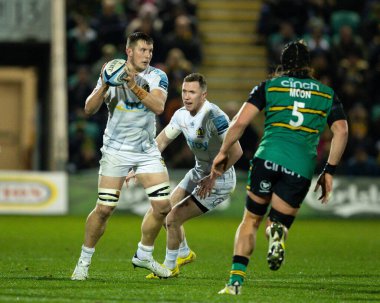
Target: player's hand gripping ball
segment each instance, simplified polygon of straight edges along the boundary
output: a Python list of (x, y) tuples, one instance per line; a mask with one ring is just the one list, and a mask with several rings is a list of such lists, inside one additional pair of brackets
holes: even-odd
[(123, 59), (115, 59), (106, 63), (105, 67), (104, 67), (102, 75), (104, 83), (110, 86), (118, 86), (123, 84), (127, 81), (124, 79), (127, 75), (124, 70), (125, 65), (126, 61)]

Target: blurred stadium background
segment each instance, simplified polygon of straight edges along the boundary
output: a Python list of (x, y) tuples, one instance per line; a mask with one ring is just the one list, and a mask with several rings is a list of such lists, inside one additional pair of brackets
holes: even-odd
[[(54, 223), (41, 215), (79, 216), (82, 223), (96, 201), (98, 160), (107, 114), (105, 105), (94, 117), (85, 117), (83, 110), (84, 101), (95, 85), (102, 64), (113, 58), (125, 58), (125, 36), (134, 31), (145, 31), (155, 39), (155, 48), (152, 64), (165, 70), (169, 78), (169, 93), (165, 111), (157, 120), (158, 131), (165, 127), (174, 111), (181, 106), (181, 86), (183, 77), (194, 70), (204, 73), (208, 80), (208, 99), (216, 103), (232, 117), (246, 99), (251, 89), (267, 77), (276, 67), (282, 46), (291, 40), (302, 38), (308, 43), (312, 53), (312, 64), (317, 79), (333, 87), (342, 100), (349, 120), (350, 132), (349, 142), (336, 178), (334, 195), (328, 206), (321, 206), (313, 193), (309, 193), (299, 217), (307, 220), (340, 218), (371, 221), (378, 231), (380, 211), (380, 3), (374, 0), (235, 0), (81, 0), (0, 0), (0, 140), (0, 215), (0, 222), (32, 222), (33, 218), (37, 221)], [(232, 219), (237, 224), (243, 210), (246, 170), (261, 136), (263, 117), (259, 117), (246, 132), (241, 141), (245, 153), (236, 166), (238, 170), (238, 185), (232, 199), (206, 218), (210, 220), (219, 219), (219, 224)], [(174, 185), (181, 179), (185, 171), (193, 165), (193, 157), (182, 138), (165, 151), (164, 156)], [(123, 193), (117, 213), (121, 215), (143, 214), (148, 206), (144, 191), (137, 185)], [(317, 174), (327, 159), (331, 134), (327, 128), (319, 144)], [(0, 235), (0, 244), (13, 241), (9, 236)], [(65, 244), (79, 249), (80, 239), (74, 243)], [(82, 228), (76, 236), (81, 238)], [(375, 244), (380, 247), (378, 236)]]
[[(155, 40), (155, 50), (152, 65), (158, 66), (167, 72), (171, 84), (165, 113), (157, 119), (158, 132), (165, 127), (174, 111), (181, 106), (180, 90), (183, 77), (191, 71), (200, 71), (208, 77), (209, 91), (208, 98), (219, 105), (232, 117), (246, 99), (252, 87), (260, 83), (278, 64), (279, 53), (283, 45), (293, 39), (304, 38), (312, 51), (312, 64), (317, 78), (334, 87), (341, 98), (348, 116), (350, 128), (349, 143), (339, 170), (336, 184), (337, 192), (330, 206), (322, 210), (308, 198), (317, 215), (326, 213), (348, 217), (359, 215), (380, 215), (380, 96), (378, 83), (380, 68), (380, 1), (361, 1), (277, 0), (259, 1), (132, 0), (75, 1), (71, 0), (0, 0), (0, 88), (2, 108), (0, 116), (0, 166), (1, 170), (0, 213), (59, 213), (66, 214), (79, 211), (77, 205), (89, 201), (82, 213), (87, 213), (94, 200), (97, 170), (107, 113), (105, 105), (94, 117), (85, 117), (83, 110), (84, 101), (95, 85), (100, 69), (104, 62), (117, 57), (124, 58), (125, 38), (130, 32), (141, 30), (150, 34)], [(190, 168), (193, 164), (193, 158), (183, 139), (179, 139), (165, 151), (164, 156), (175, 182), (183, 175), (175, 170)], [(241, 141), (245, 154), (236, 166), (241, 173), (238, 191), (243, 192), (245, 172), (262, 133), (263, 116), (259, 118), (245, 134)], [(319, 146), (317, 174), (327, 159), (331, 133), (326, 129)], [(133, 191), (133, 200), (144, 198)], [(88, 187), (78, 186), (81, 182), (89, 182)], [(128, 198), (123, 208), (128, 209)]]

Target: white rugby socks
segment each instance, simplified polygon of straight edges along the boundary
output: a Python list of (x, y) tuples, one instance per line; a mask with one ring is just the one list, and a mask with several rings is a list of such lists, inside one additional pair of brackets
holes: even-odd
[(81, 254), (79, 260), (80, 261), (82, 261), (84, 263), (89, 264), (91, 263), (91, 259), (94, 252), (95, 252), (95, 248), (90, 248), (83, 245), (82, 246)]
[(190, 253), (190, 249), (187, 243), (186, 238), (184, 238), (182, 242), (180, 244), (179, 248), (178, 257), (183, 258), (187, 257)]
[(138, 244), (138, 248), (136, 253), (138, 258), (138, 259), (143, 260), (150, 260), (154, 257), (152, 255), (154, 248), (154, 246), (149, 246), (143, 245), (140, 241)]
[(166, 251), (166, 255), (165, 259), (164, 264), (167, 268), (172, 270), (173, 269), (176, 267), (176, 262), (179, 251), (180, 250), (171, 250), (167, 249)]

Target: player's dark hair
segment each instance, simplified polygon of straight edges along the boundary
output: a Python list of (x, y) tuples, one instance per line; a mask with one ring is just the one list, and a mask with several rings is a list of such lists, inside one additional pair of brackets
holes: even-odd
[(202, 74), (198, 73), (191, 73), (184, 78), (184, 82), (198, 82), (203, 92), (207, 91), (207, 83), (205, 78)]
[(128, 48), (132, 48), (136, 45), (137, 41), (141, 40), (145, 41), (148, 45), (150, 45), (154, 43), (153, 39), (148, 35), (142, 32), (135, 32), (133, 33), (132, 33), (128, 36), (127, 41), (126, 47)]
[(273, 76), (278, 76), (285, 75), (299, 77), (312, 77), (313, 71), (310, 65), (310, 54), (309, 50), (307, 46), (303, 40), (296, 40), (298, 41), (293, 41), (285, 45), (282, 51), (281, 56), (281, 66), (278, 67)]
[(305, 43), (301, 40), (299, 41), (294, 41), (287, 44), (284, 47), (281, 54), (281, 63), (284, 70), (291, 70), (298, 69), (310, 66), (310, 55), (309, 50)]

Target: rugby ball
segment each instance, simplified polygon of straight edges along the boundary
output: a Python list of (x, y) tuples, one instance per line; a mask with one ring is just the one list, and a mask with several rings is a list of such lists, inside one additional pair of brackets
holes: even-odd
[(104, 67), (102, 76), (105, 83), (110, 86), (117, 86), (121, 85), (126, 82), (123, 78), (126, 76), (124, 69), (126, 61), (123, 59), (115, 59), (106, 63), (105, 67)]

